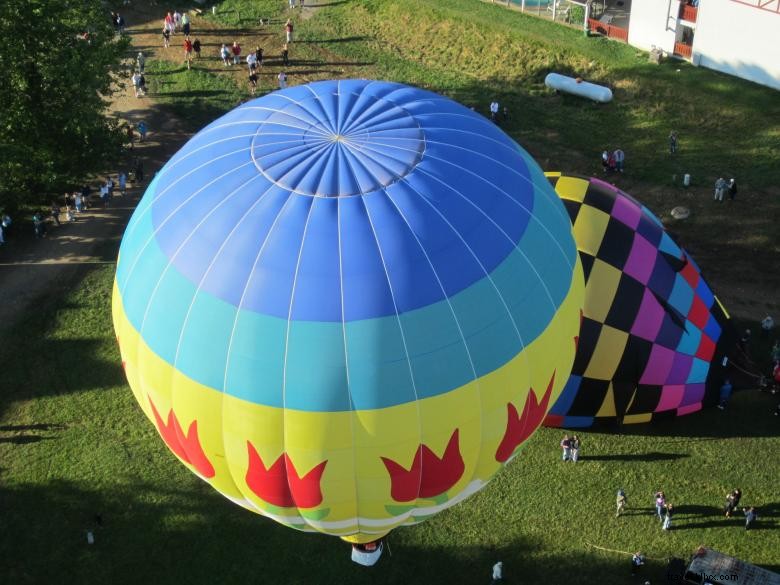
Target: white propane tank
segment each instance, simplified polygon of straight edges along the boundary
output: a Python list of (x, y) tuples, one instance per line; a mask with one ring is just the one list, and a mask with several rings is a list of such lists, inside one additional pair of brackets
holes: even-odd
[(549, 73), (545, 79), (545, 85), (550, 88), (587, 98), (600, 103), (607, 103), (611, 101), (613, 96), (611, 90), (607, 87), (580, 80), (567, 76), (555, 73)]

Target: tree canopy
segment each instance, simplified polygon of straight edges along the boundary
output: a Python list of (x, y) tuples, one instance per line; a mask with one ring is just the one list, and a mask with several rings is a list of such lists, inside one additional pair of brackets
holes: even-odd
[(3, 0), (0, 4), (0, 207), (14, 208), (22, 201), (33, 202), (47, 194), (67, 188), (87, 174), (98, 170), (120, 151), (122, 136), (117, 122), (105, 115), (116, 77), (120, 70), (122, 57), (129, 47), (129, 39), (117, 37), (109, 15), (100, 0)]

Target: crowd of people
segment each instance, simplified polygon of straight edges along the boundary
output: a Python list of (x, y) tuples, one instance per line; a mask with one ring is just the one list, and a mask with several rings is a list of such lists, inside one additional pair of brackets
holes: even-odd
[(606, 149), (602, 152), (601, 158), (601, 162), (603, 170), (606, 174), (617, 172), (624, 173), (625, 155), (624, 151), (618, 148), (613, 151)]

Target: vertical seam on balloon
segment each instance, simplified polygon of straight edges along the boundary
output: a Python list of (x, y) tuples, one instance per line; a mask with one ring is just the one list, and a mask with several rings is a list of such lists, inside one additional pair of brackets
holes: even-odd
[[(143, 245), (139, 249), (127, 274), (126, 279), (125, 288), (121, 291), (124, 296), (126, 287), (141, 257), (151, 242), (155, 241), (157, 235), (173, 216), (180, 211), (194, 198), (215, 183), (245, 166), (253, 165), (252, 161), (250, 160), (213, 179), (201, 187), (190, 195), (168, 214), (168, 216), (156, 227)], [(143, 215), (148, 211), (150, 215), (154, 204), (163, 194), (159, 193), (142, 213)], [(174, 185), (171, 185), (164, 190), (166, 191)]]
[[(168, 257), (168, 261), (161, 273), (146, 303), (146, 308), (137, 332), (142, 335), (151, 306), (163, 279), (173, 264), (175, 259), (187, 243), (193, 237), (195, 230), (206, 222), (206, 219), (231, 197), (257, 178), (256, 175), (235, 189), (215, 206), (209, 212), (187, 236), (179, 245), (172, 255)], [(156, 236), (176, 211), (174, 210), (158, 227), (152, 234), (146, 242), (137, 257), (130, 272), (127, 274), (128, 282), (143, 253), (149, 245), (156, 240)], [(200, 188), (198, 192), (203, 191)], [(188, 200), (195, 196), (194, 194)], [(177, 209), (181, 209), (180, 205)]]
[(347, 386), (347, 390), (351, 407), (349, 412), (352, 443), (353, 479), (355, 510), (354, 514), (358, 533), (360, 533), (360, 520), (357, 463), (355, 436), (355, 416), (356, 406), (352, 397), (349, 372), (349, 359), (346, 326), (344, 299), (342, 243), (341, 236), (341, 203), (338, 198), (336, 201), (337, 213), (337, 227), (339, 262), (339, 277), (341, 309), (342, 334), (343, 338), (345, 362), (345, 371)]
[[(484, 273), (486, 277), (496, 292), (510, 320), (520, 342), (520, 350), (517, 355), (524, 354), (525, 344), (519, 329), (504, 297), (487, 270), (477, 255), (454, 225), (447, 219), (443, 213), (415, 188), (406, 177), (401, 180), (426, 203), (429, 207), (435, 211), (461, 241), (471, 254)], [(481, 438), (485, 427), (484, 420), (484, 411), (480, 407), (480, 436)], [(478, 459), (472, 470), (471, 481), (475, 478), (482, 454), (480, 449)], [(483, 398), (481, 385), (478, 379), (476, 381), (480, 404), (483, 405)], [(524, 362), (528, 365), (527, 374), (528, 385), (530, 389), (531, 372), (530, 363), (526, 357)]]
[[(233, 341), (242, 307), (256, 268), (278, 221), (279, 221), (287, 206), (294, 198), (291, 193), (288, 193), (288, 197), (280, 208), (265, 237), (259, 249), (251, 269), (244, 286), (239, 302), (237, 306), (229, 340), (225, 366), (225, 373), (223, 379), (223, 393), (227, 395), (227, 383), (230, 357)], [(266, 515), (265, 511), (254, 503), (251, 499), (246, 497), (246, 492), (242, 487), (247, 482), (235, 482), (239, 490), (254, 508)], [(224, 435), (223, 437), (223, 450), (224, 448)], [(232, 470), (231, 477), (233, 477)]]
[(319, 121), (326, 121), (328, 130), (335, 135), (336, 131), (333, 126), (331, 118), (321, 102), (321, 96), (312, 89), (310, 84), (306, 84), (302, 86), (314, 96), (314, 100), (317, 104), (319, 109), (323, 116)]
[[(448, 160), (431, 155), (426, 148), (426, 157), (455, 167), (474, 176), (490, 185), (503, 194), (511, 201), (526, 212), (531, 220), (537, 223), (550, 237), (563, 256), (569, 268), (573, 270), (573, 263), (569, 261), (568, 257), (556, 239), (545, 225), (536, 218), (523, 204), (519, 202), (501, 188), (484, 177), (462, 166), (457, 165)], [(438, 144), (447, 147), (463, 150), (469, 153), (484, 157), (517, 175), (519, 179), (529, 184), (535, 193), (539, 193), (541, 197), (546, 197), (545, 192), (526, 176), (509, 166), (480, 152), (454, 145), (454, 144), (428, 140), (426, 137), (426, 144)], [(396, 149), (414, 152), (410, 149), (406, 149), (396, 146)], [(567, 230), (571, 227), (569, 219), (566, 226)]]
[[(309, 223), (316, 200), (314, 197), (306, 200), (309, 205), (308, 211), (302, 235), (296, 263), (290, 295), (290, 300), (288, 312), (284, 354), (283, 359), (282, 384), (282, 431), (283, 453), (287, 453), (286, 429), (287, 431), (286, 418), (286, 395), (287, 373), (287, 365), (289, 346), (290, 332), (297, 280), (303, 251), (305, 244)], [(297, 511), (297, 505), (285, 464), (285, 477), (292, 499)], [(298, 513), (305, 524), (311, 525), (306, 518)], [(288, 460), (291, 460), (288, 452)]]
[[(422, 433), (419, 400), (419, 396), (416, 385), (411, 359), (406, 341), (406, 337), (400, 317), (391, 280), (388, 269), (377, 233), (374, 226), (368, 206), (364, 197), (360, 198), (366, 213), (367, 218), (375, 240), (380, 259), (382, 263), (390, 294), (406, 358), (415, 399), (414, 401), (417, 414), (418, 435), (419, 439), (418, 444), (422, 445)], [(422, 478), (422, 458), (420, 458), (420, 477), (417, 490), (419, 495)], [(406, 514), (400, 515), (403, 519), (399, 521), (399, 524), (411, 516), (412, 510), (409, 510)], [(414, 457), (411, 463), (414, 464)], [(415, 507), (418, 501), (415, 500)]]
[[(423, 253), (442, 292), (445, 300), (449, 308), (456, 326), (460, 335), (472, 372), (475, 383), (478, 379), (471, 354), (457, 315), (438, 274), (426, 250), (401, 210), (385, 188), (382, 191), (395, 208), (398, 214), (404, 222)], [(421, 466), (420, 480), (422, 481), (422, 464)], [(418, 497), (419, 495), (419, 487), (418, 489)]]
[[(173, 265), (175, 259), (201, 226), (206, 223), (207, 219), (221, 207), (225, 203), (238, 192), (252, 182), (256, 178), (254, 177), (238, 187), (231, 193), (224, 198), (218, 205), (214, 206), (192, 230), (169, 259), (168, 263), (162, 272), (149, 298), (142, 322), (141, 326), (138, 331), (139, 339), (143, 339), (143, 327), (154, 299), (164, 278), (168, 271)], [(170, 365), (174, 371), (171, 382), (171, 408), (175, 413), (175, 376), (176, 366), (180, 346), (191, 310), (198, 295), (203, 278), (196, 289), (184, 320), (177, 345), (173, 364)], [(186, 444), (182, 444), (177, 435), (177, 439), (182, 449), (190, 457)], [(215, 256), (219, 254), (219, 250)], [(258, 203), (256, 202), (252, 207)]]
[[(177, 179), (172, 184), (168, 185), (161, 191), (155, 192), (154, 196), (138, 217), (133, 216), (132, 232), (129, 228), (125, 236), (130, 235), (141, 221), (142, 217), (151, 212), (155, 202), (159, 200), (165, 193), (180, 181), (191, 174), (212, 163), (220, 159), (238, 154), (249, 149), (243, 148), (209, 160), (205, 163), (191, 170)], [(239, 169), (249, 163), (244, 163), (210, 182), (209, 185), (227, 175)], [(167, 164), (160, 172), (154, 180), (159, 181), (163, 174), (170, 170)], [(255, 135), (254, 134), (241, 137), (244, 138)], [(197, 192), (190, 196), (194, 196)]]

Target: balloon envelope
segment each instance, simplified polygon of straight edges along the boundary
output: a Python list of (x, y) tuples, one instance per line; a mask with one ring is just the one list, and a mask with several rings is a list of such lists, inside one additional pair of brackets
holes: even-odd
[(571, 218), (574, 235), (586, 277), (584, 312), (577, 353), (572, 373), (562, 395), (555, 404), (545, 422), (547, 426), (588, 427), (597, 423), (643, 423), (662, 416), (679, 416), (700, 410), (703, 405), (716, 404), (726, 371), (725, 359), (734, 344), (735, 338), (729, 316), (702, 276), (693, 259), (675, 243), (654, 214), (631, 196), (598, 179), (547, 173)]
[(529, 155), (487, 119), (442, 96), (398, 84), (357, 80), (313, 83), (270, 94), (236, 108), (195, 135), (154, 178), (129, 223), (121, 247), (114, 294), (114, 321), (128, 380), (140, 405), (179, 460), (234, 502), (294, 528), (342, 536), (360, 542), (376, 539), (398, 525), (416, 523), (480, 490), (533, 432), (560, 392), (573, 362), (584, 284), (567, 214), (548, 181)]

